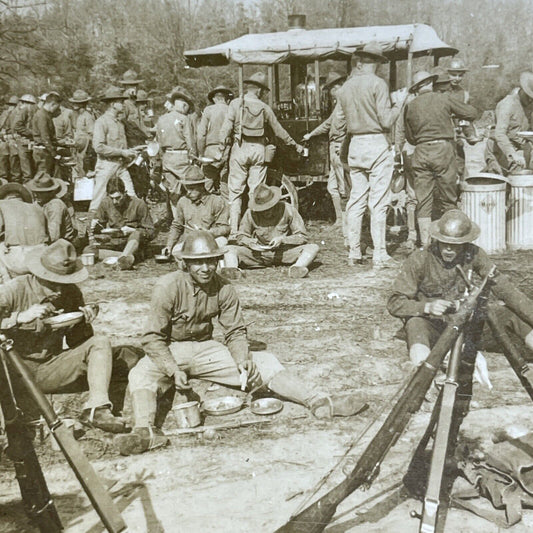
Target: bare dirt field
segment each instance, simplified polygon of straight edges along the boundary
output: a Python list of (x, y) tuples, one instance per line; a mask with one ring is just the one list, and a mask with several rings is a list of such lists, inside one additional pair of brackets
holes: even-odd
[[(172, 437), (171, 445), (163, 450), (125, 459), (114, 450), (110, 437), (90, 430), (80, 442), (96, 469), (109, 486), (131, 532), (272, 533), (309, 497), (308, 491), (337, 463), (370, 420), (379, 419), (340, 464), (322, 490), (329, 489), (343, 479), (342, 467), (349, 458), (357, 458), (378, 428), (410, 368), (404, 342), (393, 337), (401, 323), (388, 315), (384, 307), (395, 270), (372, 271), (369, 266), (348, 267), (340, 231), (327, 223), (310, 222), (311, 239), (323, 245), (319, 260), (306, 280), (288, 280), (286, 268), (249, 272), (246, 278), (237, 284), (252, 339), (264, 341), (286, 366), (298, 371), (314, 388), (334, 392), (355, 391), (371, 405), (365, 413), (349, 419), (316, 420), (302, 407), (286, 402), (283, 410), (263, 425), (218, 432), (216, 440), (206, 440), (193, 436)], [(327, 528), (328, 533), (418, 532), (419, 521), (408, 516), (411, 510), (421, 511), (421, 503), (404, 495), (400, 482), (411, 455), (429, 419), (429, 413), (419, 412), (413, 417), (405, 433), (389, 453), (375, 482), (368, 491), (357, 491), (340, 506), (334, 521)], [(98, 265), (91, 268), (92, 278), (82, 286), (88, 302), (101, 302), (101, 310), (94, 329), (111, 336), (114, 343), (138, 343), (155, 280), (175, 266), (157, 265), (150, 259), (132, 272), (111, 272)], [(490, 443), (493, 433), (516, 423), (532, 428), (533, 405), (501, 354), (486, 354), (494, 388), (491, 392), (475, 383), (472, 408), (462, 427), (461, 442), (483, 447)], [(105, 530), (59, 451), (52, 451), (47, 438), (42, 443), (35, 439), (48, 484), (67, 532), (97, 533)], [(36, 531), (25, 518), (11, 464), (4, 458), (0, 465), (0, 532), (20, 533)], [(532, 282), (529, 268), (533, 252), (517, 252), (494, 257), (496, 264), (531, 295)], [(496, 526), (464, 511), (451, 509), (439, 530), (454, 533), (482, 531), (488, 533), (499, 531)], [(206, 424), (254, 418), (248, 408), (231, 416), (207, 418)], [(509, 530), (515, 533), (533, 530), (533, 513), (525, 512), (522, 523)], [(193, 381), (193, 387), (205, 398), (229, 392), (221, 389), (207, 391), (207, 385)], [(394, 256), (402, 260), (406, 252), (392, 246)], [(164, 429), (174, 427), (170, 414)]]

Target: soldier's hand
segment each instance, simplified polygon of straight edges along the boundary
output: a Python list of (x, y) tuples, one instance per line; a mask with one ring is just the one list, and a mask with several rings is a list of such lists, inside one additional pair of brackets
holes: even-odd
[(122, 150), (122, 157), (129, 159), (132, 159), (136, 157), (137, 156), (137, 152), (135, 150), (131, 149), (124, 149), (126, 150)]
[(450, 301), (441, 299), (438, 299), (431, 302), (427, 302), (425, 305), (425, 310), (426, 314), (428, 314), (436, 316), (440, 316), (444, 314), (449, 308), (454, 307), (454, 303)]
[(98, 304), (88, 304), (90, 305), (83, 306), (78, 309), (83, 312), (85, 320), (86, 323), (89, 324), (93, 322), (96, 318), (99, 312), (99, 308)]
[(298, 154), (302, 155), (304, 153), (305, 149), (302, 145), (298, 144), (296, 146), (296, 150)]
[(269, 243), (269, 245), (273, 248), (277, 248), (282, 244), (283, 240), (283, 236), (274, 236)]
[(252, 360), (247, 360), (237, 366), (241, 374), (244, 369), (248, 375), (248, 379), (247, 383), (250, 388), (254, 388), (261, 385), (261, 376), (255, 364)]
[(45, 318), (53, 314), (54, 308), (49, 302), (44, 304), (35, 304), (26, 310), (19, 313), (17, 317), (17, 324), (27, 324), (37, 319)]
[(191, 390), (191, 386), (188, 381), (188, 377), (187, 377), (186, 373), (180, 370), (177, 370), (174, 374), (173, 378), (174, 380), (175, 388), (180, 391)]
[(309, 133), (305, 133), (307, 134), (303, 135), (303, 141), (307, 141), (311, 138), (311, 134)]

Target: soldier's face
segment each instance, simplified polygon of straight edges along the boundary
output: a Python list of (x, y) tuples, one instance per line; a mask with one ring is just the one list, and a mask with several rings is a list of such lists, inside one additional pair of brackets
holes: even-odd
[(462, 252), (465, 248), (466, 244), (456, 244), (444, 243), (439, 241), (438, 245), (441, 256), (444, 262), (449, 263), (453, 262)]
[(113, 109), (114, 109), (118, 112), (122, 112), (124, 109), (124, 105), (122, 100), (114, 100), (112, 104)]
[(122, 204), (126, 195), (123, 193), (118, 191), (114, 193), (110, 195), (109, 195), (115, 207), (121, 207)]
[(189, 185), (185, 186), (185, 190), (188, 198), (193, 202), (197, 202), (201, 197), (204, 190), (204, 186), (203, 184), (199, 184), (197, 185)]
[(188, 103), (186, 101), (177, 99), (174, 104), (174, 106), (175, 110), (182, 114), (187, 114), (189, 111), (190, 107)]
[(208, 284), (213, 278), (216, 272), (218, 262), (218, 258), (203, 258), (205, 259), (189, 260), (185, 261), (186, 268), (189, 273), (195, 282), (201, 285)]
[(464, 72), (453, 71), (449, 71), (449, 75), (451, 84), (454, 85), (459, 85), (463, 79), (464, 77)]

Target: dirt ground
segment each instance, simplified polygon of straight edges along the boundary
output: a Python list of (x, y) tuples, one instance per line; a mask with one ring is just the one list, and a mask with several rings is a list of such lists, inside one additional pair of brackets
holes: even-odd
[[(342, 466), (360, 455), (392, 405), (397, 390), (409, 371), (405, 343), (393, 337), (401, 324), (386, 313), (385, 304), (395, 270), (372, 271), (369, 265), (348, 267), (340, 231), (326, 222), (309, 223), (311, 239), (322, 246), (318, 261), (306, 280), (288, 280), (286, 267), (251, 272), (237, 285), (251, 337), (265, 342), (287, 367), (297, 371), (313, 388), (334, 393), (354, 391), (369, 403), (369, 409), (357, 417), (327, 421), (314, 419), (304, 408), (286, 401), (283, 410), (260, 425), (218, 432), (214, 441), (191, 436), (172, 437), (171, 445), (164, 450), (127, 458), (117, 455), (110, 438), (98, 431), (88, 432), (80, 442), (97, 471), (109, 486), (131, 532), (203, 533), (214, 532), (273, 533), (309, 498), (309, 492), (330, 469), (341, 462), (322, 490), (329, 489), (343, 479)], [(421, 511), (421, 503), (405, 496), (400, 482), (412, 452), (429, 419), (429, 413), (419, 411), (383, 463), (380, 474), (368, 491), (356, 491), (339, 508), (334, 521), (327, 528), (328, 533), (418, 532), (419, 521), (408, 516), (411, 510)], [(99, 265), (91, 268), (91, 279), (82, 286), (88, 302), (101, 302), (101, 312), (95, 324), (96, 331), (110, 335), (115, 343), (138, 344), (152, 289), (157, 277), (176, 267), (156, 264), (151, 258), (131, 272), (112, 272)], [(494, 388), (491, 392), (475, 383), (472, 408), (462, 427), (461, 442), (483, 448), (489, 444), (493, 433), (514, 424), (531, 428), (532, 404), (501, 354), (486, 354)], [(81, 488), (59, 452), (52, 450), (49, 439), (35, 440), (48, 484), (67, 532), (97, 533), (104, 530)], [(0, 464), (0, 532), (20, 533), (36, 531), (25, 518), (11, 464), (4, 458)], [(533, 252), (517, 252), (494, 257), (499, 267), (511, 276), (521, 288), (532, 291), (530, 268)], [(500, 530), (494, 525), (464, 511), (450, 509), (439, 530), (452, 533), (480, 531), (492, 533)], [(223, 417), (207, 417), (205, 424), (256, 419), (247, 406), (241, 412)], [(220, 389), (207, 391), (207, 384), (192, 382), (203, 398), (238, 392)], [(525, 512), (522, 523), (509, 530), (514, 533), (532, 531), (533, 513)], [(377, 418), (377, 422), (343, 459), (344, 454), (368, 423)], [(400, 260), (407, 256), (401, 246), (392, 244), (393, 255)], [(170, 413), (164, 429), (172, 429), (174, 422)]]

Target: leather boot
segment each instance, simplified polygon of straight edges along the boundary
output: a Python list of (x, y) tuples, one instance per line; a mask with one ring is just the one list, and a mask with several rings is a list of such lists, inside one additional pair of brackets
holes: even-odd
[(297, 260), (289, 269), (289, 278), (302, 278), (308, 275), (308, 267), (312, 262), (315, 258), (317, 254), (319, 249), (317, 245), (312, 244), (308, 244), (301, 253)]
[(95, 408), (84, 409), (80, 417), (80, 422), (88, 427), (100, 429), (106, 432), (115, 433), (125, 433), (131, 430), (122, 418), (116, 417), (112, 414), (109, 404)]
[(358, 399), (355, 395), (349, 394), (337, 395), (321, 396), (315, 399), (310, 403), (309, 407), (314, 416), (318, 418), (331, 418), (335, 416), (347, 417), (358, 414), (368, 408), (368, 404)]
[(342, 208), (341, 199), (339, 195), (338, 194), (336, 195), (331, 195), (331, 197), (334, 208), (336, 220), (334, 225), (337, 226), (341, 226), (343, 217), (343, 212)]
[(241, 218), (241, 214), (242, 200), (239, 198), (233, 200), (230, 204), (230, 214), (229, 212), (230, 220), (230, 231), (232, 236), (237, 235)]
[(418, 223), (420, 236), (421, 245), (425, 247), (430, 244), (430, 235), (431, 217), (423, 217), (418, 219)]
[(149, 426), (150, 427), (135, 427), (131, 433), (126, 435), (122, 435), (115, 437), (114, 442), (120, 454), (126, 456), (143, 453), (143, 452), (153, 450), (164, 447), (169, 443), (169, 439), (163, 433), (160, 429)]

